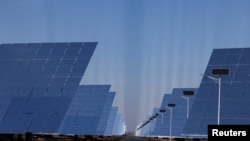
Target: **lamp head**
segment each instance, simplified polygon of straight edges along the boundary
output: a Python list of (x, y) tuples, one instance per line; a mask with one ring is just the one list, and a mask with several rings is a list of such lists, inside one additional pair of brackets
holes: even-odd
[(214, 68), (213, 70), (212, 68), (212, 73), (213, 75), (217, 75), (221, 76), (224, 75), (228, 75), (229, 73), (229, 69), (225, 68)]
[(170, 108), (172, 108), (176, 106), (177, 105), (173, 103), (169, 103), (168, 106)]

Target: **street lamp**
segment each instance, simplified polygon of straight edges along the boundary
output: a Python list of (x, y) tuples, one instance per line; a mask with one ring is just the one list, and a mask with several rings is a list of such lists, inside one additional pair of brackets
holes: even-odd
[(163, 123), (163, 113), (167, 111), (164, 109), (160, 109), (160, 111), (158, 112), (162, 113), (162, 125)]
[(224, 75), (228, 75), (229, 73), (229, 69), (223, 68), (214, 68), (216, 69), (212, 69), (212, 74), (215, 75), (219, 76), (219, 78), (211, 77), (213, 76), (203, 75), (201, 73), (201, 75), (209, 78), (213, 80), (217, 83), (218, 83), (219, 87), (218, 90), (219, 88), (218, 93), (218, 112), (217, 123), (219, 126), (220, 122), (220, 103), (221, 87), (221, 77)]
[(190, 91), (186, 90), (187, 91), (183, 91), (183, 95), (187, 100), (187, 119), (189, 116), (189, 97), (194, 95), (194, 91)]
[(176, 104), (172, 103), (170, 103), (169, 102), (168, 107), (170, 110), (170, 141), (171, 141), (171, 137), (172, 139), (171, 134), (171, 132), (172, 128), (171, 130), (172, 126), (172, 108), (174, 108)]

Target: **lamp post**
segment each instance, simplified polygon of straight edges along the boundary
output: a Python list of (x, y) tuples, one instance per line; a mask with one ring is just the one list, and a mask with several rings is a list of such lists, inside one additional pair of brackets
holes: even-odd
[(165, 111), (166, 113), (166, 110), (164, 109), (160, 109), (160, 111), (159, 111), (162, 115), (162, 125), (163, 123), (163, 115)]
[(218, 83), (219, 86), (218, 91), (218, 112), (217, 123), (219, 126), (220, 122), (220, 103), (221, 87), (221, 77), (224, 75), (228, 75), (229, 73), (229, 69), (223, 68), (214, 68), (216, 69), (212, 69), (212, 74), (215, 75), (220, 76), (217, 78), (211, 76), (205, 75), (200, 74), (213, 80), (217, 83)]
[(172, 108), (174, 108), (176, 104), (172, 103), (170, 103), (169, 102), (168, 107), (170, 110), (170, 141), (171, 141), (172, 135), (171, 137), (171, 132), (172, 128), (171, 130), (172, 126)]
[(187, 119), (189, 116), (189, 97), (194, 95), (194, 91), (189, 91), (185, 90), (187, 91), (183, 91), (183, 95), (187, 100)]

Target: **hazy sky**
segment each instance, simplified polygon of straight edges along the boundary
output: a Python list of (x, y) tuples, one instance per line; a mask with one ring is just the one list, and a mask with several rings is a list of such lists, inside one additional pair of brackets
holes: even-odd
[(164, 93), (171, 93), (173, 88), (195, 87), (199, 87), (201, 78), (200, 73), (203, 73), (208, 62), (212, 51), (215, 48), (250, 47), (250, 0), (73, 0), (0, 0), (0, 43), (19, 43), (42, 42), (73, 42), (77, 41), (86, 42), (97, 41), (98, 44), (83, 78), (82, 84), (111, 84), (111, 90), (116, 92), (114, 106), (118, 106), (124, 120), (129, 130), (134, 130), (137, 124), (143, 120), (147, 115), (152, 113), (154, 107), (160, 107)]

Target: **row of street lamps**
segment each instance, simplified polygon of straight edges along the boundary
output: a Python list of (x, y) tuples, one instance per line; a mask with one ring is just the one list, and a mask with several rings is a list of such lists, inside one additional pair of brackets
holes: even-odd
[[(168, 103), (167, 107), (170, 111), (170, 134), (169, 132), (170, 136), (170, 141), (171, 141), (172, 137), (172, 109), (177, 105), (174, 103)], [(189, 97), (193, 95), (194, 95), (194, 91), (183, 91), (183, 95), (186, 99), (187, 97), (187, 117), (188, 119), (189, 107)], [(157, 112), (156, 114), (150, 117), (149, 120), (148, 120), (135, 130), (139, 130), (140, 129), (149, 123), (154, 119), (158, 117), (159, 115)], [(162, 124), (163, 122), (163, 113), (167, 111), (164, 109), (160, 109), (159, 111), (162, 115)]]
[[(221, 77), (229, 74), (229, 69), (225, 68), (214, 68), (216, 69), (212, 69), (212, 75), (217, 75), (218, 77), (218, 78), (207, 75), (200, 74), (203, 76), (213, 80), (219, 85), (218, 88), (218, 112), (217, 123), (219, 126), (220, 122), (220, 104), (221, 86)], [(187, 99), (187, 118), (189, 118), (189, 98), (194, 95), (194, 91), (190, 91), (185, 90), (187, 91), (183, 91), (183, 95), (182, 96)], [(170, 141), (171, 141), (172, 137), (172, 109), (177, 105), (174, 103), (168, 103), (167, 109), (168, 108), (170, 111)], [(157, 112), (156, 114), (149, 118), (149, 120), (147, 121), (135, 130), (138, 130), (145, 126), (146, 124), (150, 123), (153, 119), (158, 117), (159, 114)], [(160, 109), (159, 111), (162, 115), (162, 124), (163, 122), (163, 113), (167, 111), (164, 109)]]
[[(169, 133), (170, 137), (170, 141), (172, 140), (172, 112), (173, 108), (177, 105), (174, 103), (168, 103), (168, 106), (167, 106), (170, 111), (170, 125), (169, 130), (170, 132)], [(187, 117), (188, 119), (189, 107), (189, 97), (193, 95), (194, 95), (194, 91), (183, 91), (183, 95), (186, 99), (187, 97)], [(167, 111), (165, 109), (161, 109), (160, 111), (162, 114)], [(163, 115), (162, 117), (162, 124), (163, 122)]]

